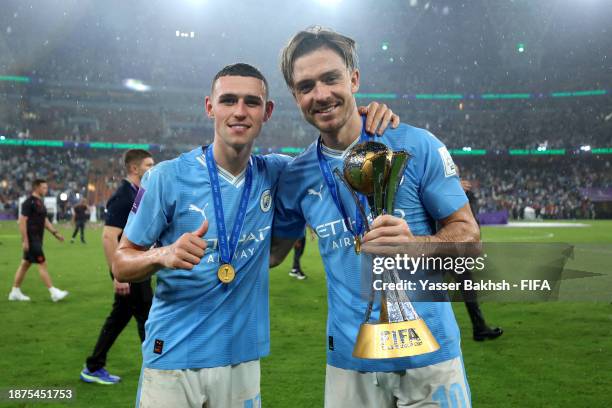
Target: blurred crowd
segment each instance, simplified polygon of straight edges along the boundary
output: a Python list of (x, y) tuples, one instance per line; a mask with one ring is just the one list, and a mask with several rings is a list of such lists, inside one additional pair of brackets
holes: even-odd
[(46, 148), (17, 148), (1, 147), (0, 152), (0, 209), (6, 212), (16, 214), (19, 196), (28, 195), (31, 190), (31, 183), (36, 179), (47, 179), (49, 186), (49, 196), (57, 197), (63, 192), (86, 194), (89, 171), (90, 158), (76, 151), (70, 150)]
[[(402, 65), (391, 63), (387, 64), (371, 64), (364, 70), (368, 78), (361, 84), (365, 91), (397, 92), (397, 99), (382, 99), (407, 123), (429, 130), (452, 149), (488, 149), (489, 156), (461, 158), (463, 174), (471, 179), (482, 211), (508, 210), (512, 217), (519, 218), (527, 206), (534, 208), (542, 218), (593, 217), (593, 204), (579, 193), (581, 187), (611, 187), (611, 170), (608, 161), (586, 152), (574, 154), (592, 148), (612, 147), (612, 99), (610, 95), (557, 98), (535, 93), (567, 88), (568, 78), (551, 77), (542, 83), (534, 76), (531, 81), (507, 74), (505, 78), (481, 78), (482, 89), (458, 76), (445, 76), (434, 84), (421, 83), (417, 78), (432, 77), (403, 75), (395, 68)], [(156, 162), (196, 146), (210, 143), (214, 134), (213, 124), (204, 111), (204, 89), (181, 90), (168, 88), (163, 92), (137, 93), (103, 84), (117, 81), (112, 61), (97, 68), (99, 74), (92, 78), (77, 66), (74, 72), (62, 70), (55, 54), (47, 70), (35, 73), (47, 79), (36, 85), (7, 85), (6, 92), (0, 99), (0, 137), (23, 139), (46, 139), (85, 142), (123, 142), (160, 144), (164, 155), (155, 152)], [(122, 176), (121, 151), (0, 146), (0, 209), (15, 213), (18, 197), (27, 193), (34, 178), (49, 179), (51, 196), (62, 192), (87, 195), (91, 205), (102, 206)], [(263, 153), (286, 147), (304, 148), (316, 139), (317, 133), (301, 116), (289, 92), (276, 84), (271, 92), (276, 104), (273, 116), (264, 126), (255, 146)], [(405, 98), (398, 90), (384, 88), (391, 82), (399, 89), (438, 92), (465, 92), (468, 88), (480, 92), (492, 85), (503, 92), (519, 85), (533, 95), (527, 99), (503, 100), (486, 100), (464, 93), (464, 98), (455, 100), (416, 100), (413, 95)], [(547, 149), (567, 148), (566, 156), (507, 157), (508, 149)], [(590, 75), (588, 80), (573, 83), (581, 89), (603, 88), (610, 83)], [(369, 98), (358, 98), (358, 105), (367, 105)], [(81, 83), (94, 81), (84, 88)]]
[(474, 158), (461, 159), (461, 177), (472, 182), (473, 190), (478, 200), (477, 206), (479, 212), (490, 212), (506, 210), (512, 219), (522, 219), (526, 207), (533, 208), (537, 217), (544, 219), (559, 219), (592, 218), (596, 217), (594, 204), (582, 194), (581, 189), (593, 187), (600, 188), (612, 188), (612, 159), (597, 157), (556, 156), (552, 157)]
[(597, 103), (576, 99), (546, 104), (536, 103), (524, 106), (525, 102), (515, 102), (501, 101), (497, 103), (492, 102), (492, 108), (485, 110), (453, 109), (424, 112), (399, 112), (408, 121), (412, 120), (415, 125), (428, 129), (446, 143), (449, 147), (460, 148), (467, 146), (475, 148), (503, 151), (509, 149), (556, 149), (560, 148), (575, 149), (588, 145), (594, 147), (610, 147), (612, 131), (612, 104)]
[[(505, 151), (509, 149), (578, 149), (582, 146), (610, 147), (612, 131), (612, 99), (608, 95), (543, 101), (520, 100), (508, 101), (432, 101), (384, 100), (401, 118), (403, 122), (427, 129), (437, 136), (450, 148), (470, 147), (478, 149)], [(171, 108), (155, 105), (134, 105), (127, 101), (84, 103), (79, 106), (47, 106), (38, 103), (35, 97), (30, 102), (18, 109), (8, 101), (0, 101), (0, 135), (11, 138), (50, 139), (57, 140), (144, 143), (152, 143), (180, 149), (209, 142), (214, 134), (212, 122), (205, 114), (203, 109), (194, 109), (201, 100), (187, 98), (181, 102), (185, 104)], [(317, 137), (316, 130), (302, 119), (294, 101), (287, 97), (276, 100), (276, 108), (270, 121), (265, 124), (257, 144), (264, 149), (284, 147), (306, 147)], [(358, 104), (366, 106), (369, 100), (359, 99)]]
[[(470, 181), (478, 203), (479, 212), (508, 211), (512, 219), (521, 218), (525, 207), (532, 207), (540, 218), (553, 219), (591, 218), (595, 216), (593, 203), (581, 193), (581, 189), (593, 187), (598, 188), (612, 188), (612, 157), (592, 155), (584, 156), (567, 154), (563, 156), (461, 156), (455, 158), (461, 170), (461, 177)], [(58, 200), (60, 211), (68, 211), (70, 200), (74, 201), (77, 193), (88, 198), (89, 204), (99, 207), (102, 215), (105, 202), (123, 177), (122, 152), (111, 150), (76, 150), (57, 148), (31, 147), (30, 148), (1, 146), (0, 151), (0, 211), (6, 214), (17, 215), (18, 198), (29, 193), (32, 181), (37, 178), (48, 179), (50, 196), (59, 198), (61, 193), (66, 193), (67, 200)], [(175, 157), (180, 151), (169, 150), (154, 153), (156, 162)]]

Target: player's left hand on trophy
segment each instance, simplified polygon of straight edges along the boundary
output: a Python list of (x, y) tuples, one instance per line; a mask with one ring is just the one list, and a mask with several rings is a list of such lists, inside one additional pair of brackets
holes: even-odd
[(398, 115), (393, 113), (393, 111), (385, 104), (380, 104), (377, 102), (371, 102), (367, 107), (361, 106), (357, 108), (360, 115), (367, 115), (365, 129), (366, 127), (366, 132), (380, 136), (384, 133), (390, 122), (393, 129), (398, 127), (400, 123), (400, 119)]
[(390, 256), (400, 252), (400, 247), (405, 248), (407, 244), (418, 242), (404, 219), (386, 214), (377, 217), (370, 226), (370, 231), (365, 234), (362, 240), (362, 251), (367, 253), (379, 255), (386, 255)]

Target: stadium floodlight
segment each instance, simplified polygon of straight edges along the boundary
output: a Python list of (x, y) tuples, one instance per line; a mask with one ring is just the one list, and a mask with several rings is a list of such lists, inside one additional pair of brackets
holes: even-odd
[(523, 43), (518, 43), (516, 48), (517, 50), (517, 52), (522, 53), (525, 51), (525, 44)]
[(537, 151), (545, 151), (548, 149), (544, 146), (538, 146), (537, 149)]
[(67, 201), (68, 197), (68, 195), (64, 192), (62, 193), (61, 193), (59, 197), (61, 201)]
[(123, 85), (127, 88), (134, 91), (139, 92), (146, 92), (151, 90), (151, 86), (145, 84), (140, 80), (128, 78), (123, 81)]
[(387, 51), (389, 48), (389, 43), (387, 42), (383, 42), (381, 46), (381, 48), (383, 51)]
[(3, 134), (1, 137), (0, 135), (0, 140), (5, 140), (6, 138)]
[(589, 145), (582, 145), (580, 148), (581, 151), (587, 152), (591, 151), (591, 146)]
[(472, 148), (468, 146), (466, 146), (462, 148), (462, 150), (468, 152), (472, 151)]

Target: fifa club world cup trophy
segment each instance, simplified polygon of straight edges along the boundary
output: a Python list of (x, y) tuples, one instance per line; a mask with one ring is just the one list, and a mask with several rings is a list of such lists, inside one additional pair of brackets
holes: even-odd
[[(395, 288), (400, 279), (397, 269), (385, 270), (381, 276), (383, 290), (375, 291), (373, 284), (369, 288), (369, 299), (363, 323), (361, 324), (357, 340), (353, 352), (353, 357), (369, 359), (381, 359), (414, 356), (436, 351), (439, 345), (423, 319), (419, 317), (406, 292)], [(410, 156), (406, 151), (393, 151), (383, 143), (368, 141), (354, 146), (344, 159), (343, 174), (337, 168), (334, 173), (350, 191), (365, 225), (365, 230), (369, 230), (366, 212), (358, 193), (366, 197), (372, 219), (383, 214), (393, 214), (395, 197)], [(361, 269), (370, 274), (369, 281), (373, 283), (374, 275), (372, 258), (361, 255), (365, 258)], [(380, 316), (378, 322), (371, 319), (374, 302), (380, 300)], [(375, 293), (380, 291), (380, 297)]]

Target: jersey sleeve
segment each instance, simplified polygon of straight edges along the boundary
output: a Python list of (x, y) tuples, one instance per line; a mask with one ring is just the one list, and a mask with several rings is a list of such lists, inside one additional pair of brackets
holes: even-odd
[(421, 193), (423, 202), (425, 207), (429, 213), (434, 219), (439, 220), (449, 216), (462, 207), (468, 202), (467, 198), (461, 186), (455, 165), (451, 156), (446, 147), (441, 141), (431, 134), (427, 133), (422, 147), (423, 151), (424, 163), (421, 184)]
[(25, 216), (26, 217), (30, 217), (32, 214), (32, 201), (31, 199), (27, 199), (22, 203), (21, 208), (21, 215)]
[(165, 162), (151, 169), (144, 175), (141, 181), (141, 186), (132, 205), (124, 233), (131, 242), (140, 246), (149, 247), (155, 243), (169, 225), (174, 211), (174, 184), (171, 172), (172, 168), (170, 162)]
[(105, 225), (115, 227), (122, 229), (125, 227), (133, 202), (130, 202), (125, 195), (114, 194), (108, 202), (106, 206), (107, 214), (105, 221)]
[(275, 212), (273, 226), (273, 237), (290, 239), (298, 239), (304, 235), (306, 222), (300, 206), (298, 197), (299, 193), (299, 180), (302, 179), (291, 172), (286, 170), (280, 176), (277, 189), (275, 203)]

